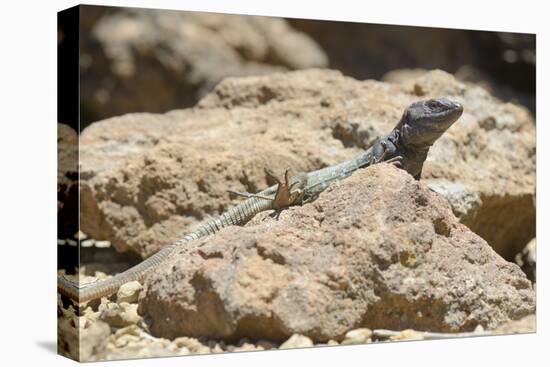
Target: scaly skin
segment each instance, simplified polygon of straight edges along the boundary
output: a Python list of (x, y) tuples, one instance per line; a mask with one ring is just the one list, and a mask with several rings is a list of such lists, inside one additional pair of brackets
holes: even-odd
[(419, 180), (429, 149), (442, 134), (462, 115), (463, 110), (463, 106), (446, 98), (440, 98), (414, 103), (406, 109), (401, 119), (395, 128), (383, 139), (377, 142), (373, 147), (375, 155), (386, 154), (385, 159), (391, 159), (394, 157), (403, 157), (402, 168), (412, 175), (415, 179)]
[(400, 167), (417, 179), (420, 178), (422, 168), (430, 147), (462, 114), (462, 106), (445, 98), (441, 98), (414, 103), (408, 107), (394, 129), (385, 137), (376, 141), (372, 147), (349, 160), (336, 165), (307, 173), (300, 173), (290, 179), (287, 168), (284, 182), (277, 179), (273, 174), (266, 170), (266, 174), (276, 180), (276, 184), (256, 194), (234, 193), (248, 198), (246, 200), (214, 219), (203, 222), (193, 231), (139, 264), (107, 280), (87, 285), (79, 289), (74, 283), (63, 277), (58, 278), (58, 291), (65, 296), (82, 303), (114, 293), (124, 283), (134, 280), (142, 281), (150, 272), (156, 268), (178, 248), (190, 241), (213, 234), (230, 225), (241, 225), (249, 221), (253, 216), (262, 211), (272, 209), (281, 209), (289, 206), (312, 201), (333, 182), (349, 176), (356, 170), (380, 162), (388, 162)]

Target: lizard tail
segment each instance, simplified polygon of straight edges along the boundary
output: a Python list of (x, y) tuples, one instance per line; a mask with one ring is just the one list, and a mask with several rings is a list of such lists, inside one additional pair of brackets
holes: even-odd
[(104, 297), (116, 292), (124, 283), (136, 280), (141, 282), (150, 271), (157, 268), (181, 243), (177, 242), (162, 249), (142, 262), (127, 270), (108, 279), (79, 288), (77, 284), (64, 277), (58, 277), (58, 281), (57, 288), (59, 293), (76, 301), (83, 303), (97, 298)]

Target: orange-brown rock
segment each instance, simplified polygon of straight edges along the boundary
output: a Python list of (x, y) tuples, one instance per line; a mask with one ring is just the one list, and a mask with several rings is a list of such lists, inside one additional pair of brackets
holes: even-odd
[(149, 277), (140, 301), (139, 312), (145, 316), (153, 335), (173, 338), (181, 335), (236, 340), (242, 337), (283, 341), (294, 334), (301, 334), (317, 342), (342, 339), (349, 330), (360, 328), (408, 329), (453, 332), (473, 330), (478, 325), (491, 329), (504, 322), (532, 314), (535, 307), (534, 292), (531, 283), (516, 265), (501, 258), (484, 240), (458, 221), (446, 199), (403, 171), (385, 163), (356, 172), (350, 177), (331, 186), (315, 202), (283, 211), (277, 218), (264, 211), (243, 227), (230, 227), (213, 236), (189, 243)]

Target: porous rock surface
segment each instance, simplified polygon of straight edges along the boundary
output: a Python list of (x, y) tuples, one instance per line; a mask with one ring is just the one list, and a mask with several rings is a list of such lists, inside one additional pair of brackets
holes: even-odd
[(199, 221), (222, 212), (240, 200), (227, 194), (226, 189), (254, 192), (272, 184), (263, 174), (263, 166), (281, 174), (286, 167), (308, 171), (334, 164), (356, 155), (394, 127), (406, 107), (412, 102), (433, 97), (445, 96), (464, 104), (464, 115), (432, 146), (421, 179), (447, 198), (460, 221), (488, 241), (495, 250), (509, 260), (535, 235), (535, 130), (532, 117), (526, 109), (509, 103), (502, 103), (477, 86), (461, 83), (445, 72), (434, 71), (396, 83), (355, 80), (329, 70), (308, 70), (254, 77), (225, 79), (195, 107), (162, 114), (131, 114), (96, 122), (84, 130), (81, 136), (81, 222), (83, 231), (96, 239), (108, 239), (118, 251), (132, 251), (146, 257), (188, 231)]
[(535, 302), (531, 283), (516, 265), (501, 258), (485, 241), (459, 222), (445, 199), (403, 171), (387, 164), (379, 164), (357, 172), (350, 177), (331, 186), (313, 203), (285, 210), (276, 218), (264, 212), (243, 227), (230, 227), (213, 236), (189, 243), (147, 279), (138, 310), (145, 318), (153, 335), (172, 339), (178, 335), (236, 340), (243, 337), (282, 341), (294, 334), (301, 334), (315, 341), (342, 340), (349, 330), (364, 327), (369, 328), (408, 329), (448, 332), (470, 331), (479, 325), (489, 330), (506, 321), (518, 319), (534, 312)]

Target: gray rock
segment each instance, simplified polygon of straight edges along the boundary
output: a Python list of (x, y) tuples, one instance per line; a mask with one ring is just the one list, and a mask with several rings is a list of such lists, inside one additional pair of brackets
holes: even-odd
[(452, 208), (455, 215), (459, 218), (461, 222), (472, 222), (476, 219), (474, 217), (478, 212), (482, 204), (481, 199), (478, 192), (467, 188), (462, 182), (451, 182), (447, 180), (430, 180), (427, 184), (428, 187), (447, 198)]

